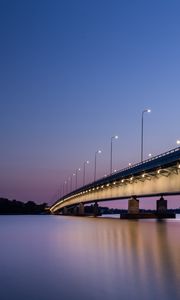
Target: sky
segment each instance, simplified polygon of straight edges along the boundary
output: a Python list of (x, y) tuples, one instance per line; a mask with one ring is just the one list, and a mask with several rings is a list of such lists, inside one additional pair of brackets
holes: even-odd
[[(180, 138), (180, 120), (179, 116), (180, 104), (180, 1), (154, 0), (149, 1), (131, 0), (35, 0), (0, 0), (0, 104), (1, 109), (0, 126), (0, 196), (18, 200), (53, 203), (57, 198), (65, 180), (74, 173), (77, 168), (82, 168), (84, 161), (89, 160), (90, 164), (86, 168), (86, 183), (93, 180), (95, 152), (100, 148), (103, 152), (97, 156), (97, 178), (103, 177), (109, 171), (110, 157), (110, 138), (117, 134), (120, 138), (113, 142), (113, 168), (118, 170), (127, 166), (129, 162), (135, 163), (140, 161), (141, 114), (144, 109), (149, 108), (153, 111), (144, 115), (144, 159), (150, 154), (155, 155), (176, 147), (176, 140)], [(82, 185), (82, 170), (78, 174), (78, 186)], [(180, 202), (177, 197), (172, 204), (180, 207)]]

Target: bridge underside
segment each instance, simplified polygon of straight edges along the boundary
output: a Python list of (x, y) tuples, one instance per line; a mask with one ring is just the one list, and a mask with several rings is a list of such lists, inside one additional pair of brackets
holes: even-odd
[(87, 204), (96, 201), (109, 201), (119, 199), (128, 199), (134, 196), (139, 197), (149, 197), (161, 195), (176, 195), (180, 194), (180, 170), (179, 166), (174, 166), (165, 169), (135, 176), (130, 177), (122, 180), (118, 180), (108, 184), (95, 187), (88, 190), (81, 191), (81, 192), (58, 201), (51, 209), (51, 212), (54, 213), (66, 207), (79, 204), (80, 203)]

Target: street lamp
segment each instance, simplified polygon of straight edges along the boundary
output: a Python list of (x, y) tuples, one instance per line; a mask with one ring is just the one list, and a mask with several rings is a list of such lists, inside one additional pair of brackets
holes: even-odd
[(64, 195), (64, 184), (62, 182), (61, 187), (61, 197), (65, 196)]
[(59, 188), (57, 193), (58, 197), (58, 199), (61, 198), (61, 188)]
[(177, 145), (180, 145), (180, 140), (178, 140), (176, 141)]
[(116, 135), (111, 137), (111, 142), (110, 155), (110, 176), (112, 173), (112, 151), (113, 139), (118, 139), (118, 136)]
[(88, 160), (84, 162), (83, 167), (83, 187), (85, 184), (85, 168), (86, 164), (89, 164), (89, 161)]
[(73, 187), (73, 176), (77, 176), (76, 175), (74, 172), (71, 176), (70, 186), (71, 190), (72, 193)]
[(68, 193), (71, 192), (71, 176), (69, 176), (68, 179), (67, 189)]
[(149, 113), (152, 111), (150, 109), (146, 109), (142, 111), (141, 122), (141, 163), (143, 160), (143, 129), (144, 131), (143, 125), (143, 121), (144, 113)]
[(67, 191), (66, 187), (67, 183), (67, 181), (65, 179), (63, 186), (63, 195), (65, 195)]
[(97, 154), (99, 154), (103, 152), (101, 150), (97, 150), (95, 153), (95, 159), (94, 172), (94, 181), (96, 181), (96, 160)]
[(59, 188), (58, 191), (58, 197), (61, 198), (61, 188)]
[(76, 170), (75, 174), (76, 176), (76, 190), (77, 188), (77, 179), (78, 171), (82, 170), (79, 168), (77, 169)]

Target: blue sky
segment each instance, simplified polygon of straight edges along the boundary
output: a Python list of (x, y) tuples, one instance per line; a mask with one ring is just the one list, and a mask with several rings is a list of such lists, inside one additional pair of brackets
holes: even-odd
[[(176, 147), (176, 141), (180, 136), (180, 120), (179, 116), (180, 100), (180, 20), (179, 15), (180, 1), (98, 1), (52, 1), (48, 0), (42, 1), (10, 1), (0, 0), (0, 34), (1, 38), (0, 57), (0, 95), (1, 107), (0, 130), (1, 147), (0, 152), (0, 192), (2, 196), (25, 201), (32, 200), (39, 202), (53, 201), (52, 197), (70, 175), (88, 159), (90, 163), (87, 169), (87, 180), (93, 180), (94, 154), (99, 147), (103, 152), (98, 158), (97, 174), (99, 178), (109, 171), (110, 139), (112, 135), (118, 134), (119, 138), (113, 145), (113, 168), (118, 169), (124, 167), (130, 162), (138, 162), (140, 158), (140, 133), (141, 111), (146, 108), (151, 108), (153, 113), (144, 115), (144, 156), (148, 157), (148, 153), (157, 154)], [(82, 184), (82, 173), (79, 173), (78, 183)]]

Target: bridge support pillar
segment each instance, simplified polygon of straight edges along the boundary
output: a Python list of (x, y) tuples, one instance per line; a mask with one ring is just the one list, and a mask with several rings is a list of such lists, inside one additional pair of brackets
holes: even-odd
[(80, 203), (78, 209), (78, 215), (83, 216), (84, 214), (84, 204), (82, 203)]
[(67, 207), (64, 207), (63, 210), (63, 215), (67, 215), (68, 214), (68, 210)]
[(73, 208), (73, 215), (77, 215), (78, 213), (78, 208), (79, 207), (75, 206)]
[(161, 197), (158, 201), (157, 199), (156, 205), (156, 209), (158, 213), (165, 213), (167, 210), (167, 200), (164, 199), (162, 195)]
[(99, 213), (99, 207), (97, 202), (95, 202), (94, 205), (94, 211), (93, 212), (95, 218)]
[(139, 214), (139, 201), (140, 200), (136, 199), (136, 197), (132, 197), (132, 198), (128, 200), (128, 214)]

